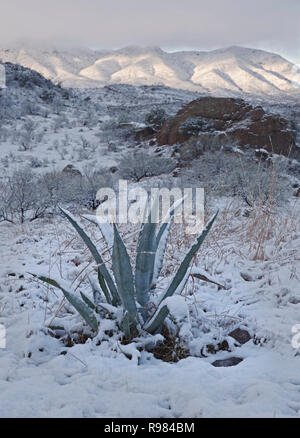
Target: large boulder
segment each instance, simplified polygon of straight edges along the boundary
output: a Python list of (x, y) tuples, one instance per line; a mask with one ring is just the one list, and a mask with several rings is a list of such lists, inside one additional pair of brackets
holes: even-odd
[(159, 146), (166, 145), (182, 144), (191, 138), (200, 139), (205, 134), (209, 133), (211, 137), (216, 136), (223, 141), (235, 143), (242, 147), (249, 146), (255, 148), (264, 149), (278, 154), (289, 155), (294, 147), (294, 133), (290, 126), (288, 121), (277, 115), (267, 115), (261, 106), (253, 107), (241, 99), (208, 97), (202, 97), (191, 102), (179, 111), (176, 116), (166, 121), (157, 135), (157, 142)]

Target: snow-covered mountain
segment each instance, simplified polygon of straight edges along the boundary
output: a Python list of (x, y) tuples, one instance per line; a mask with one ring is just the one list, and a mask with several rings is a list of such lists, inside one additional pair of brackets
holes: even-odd
[(206, 52), (186, 51), (168, 53), (157, 47), (144, 48), (133, 46), (118, 50), (104, 51), (98, 51), (87, 49), (61, 49), (29, 47), (24, 47), (0, 49), (0, 60), (19, 64), (37, 71), (46, 77), (67, 87), (98, 87), (110, 84), (161, 85), (193, 91), (231, 94), (238, 93), (272, 94), (293, 92), (300, 87), (300, 70), (293, 64), (279, 55), (260, 50), (238, 47), (233, 47)]

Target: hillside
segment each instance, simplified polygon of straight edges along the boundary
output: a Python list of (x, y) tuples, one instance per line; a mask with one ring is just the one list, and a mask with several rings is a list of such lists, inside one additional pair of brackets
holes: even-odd
[(37, 71), (53, 81), (62, 83), (66, 87), (79, 87), (83, 88), (98, 87), (111, 84), (149, 85), (163, 85), (174, 88), (199, 92), (207, 92), (231, 95), (245, 93), (263, 94), (294, 93), (300, 86), (300, 74), (298, 68), (292, 63), (278, 55), (264, 51), (240, 47), (231, 47), (208, 52), (186, 51), (168, 53), (157, 47), (142, 48), (134, 46), (116, 50), (97, 51), (86, 49), (61, 49), (29, 47), (0, 48), (0, 61), (19, 64)]

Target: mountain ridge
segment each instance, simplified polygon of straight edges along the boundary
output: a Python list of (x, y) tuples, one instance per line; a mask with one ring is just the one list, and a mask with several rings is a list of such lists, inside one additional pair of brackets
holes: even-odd
[(37, 71), (47, 78), (55, 82), (59, 82), (65, 87), (93, 88), (113, 84), (148, 85), (162, 85), (174, 88), (199, 92), (230, 95), (247, 93), (254, 94), (269, 94), (292, 93), (300, 88), (300, 71), (296, 65), (279, 55), (261, 50), (235, 46), (209, 51), (197, 51), (193, 50), (173, 52), (167, 52), (158, 47), (148, 47), (130, 46), (115, 50), (96, 50), (81, 48), (61, 48), (20, 46), (0, 49), (0, 61), (5, 62), (12, 62)]

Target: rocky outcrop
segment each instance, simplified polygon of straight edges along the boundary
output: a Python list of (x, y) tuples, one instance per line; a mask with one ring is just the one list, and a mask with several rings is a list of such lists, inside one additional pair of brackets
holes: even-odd
[(135, 132), (135, 140), (138, 141), (143, 141), (151, 139), (155, 134), (156, 132), (152, 127), (148, 126), (147, 127), (140, 129), (139, 130)]
[[(263, 149), (278, 154), (289, 155), (294, 147), (294, 134), (287, 120), (276, 115), (266, 114), (262, 107), (258, 106), (254, 107), (248, 104), (241, 99), (208, 97), (203, 97), (191, 102), (178, 112), (174, 118), (167, 120), (157, 135), (157, 142), (159, 146), (166, 145), (183, 144), (192, 138), (197, 139), (201, 142), (201, 136), (209, 133), (211, 138), (217, 136), (221, 143), (236, 143), (239, 147), (244, 147), (248, 146), (257, 149)], [(197, 155), (197, 149), (190, 154), (187, 154), (188, 157)]]

